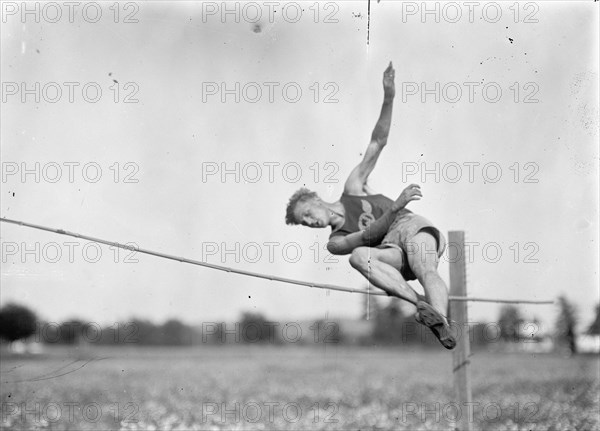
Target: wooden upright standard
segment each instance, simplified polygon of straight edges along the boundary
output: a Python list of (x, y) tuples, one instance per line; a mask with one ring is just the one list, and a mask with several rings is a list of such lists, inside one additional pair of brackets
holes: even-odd
[[(456, 393), (456, 399), (459, 406), (456, 424), (457, 428), (462, 431), (472, 431), (473, 419), (470, 415), (472, 406), (472, 398), (469, 369), (470, 357), (470, 348), (468, 326), (466, 325), (468, 321), (467, 302), (461, 301), (450, 301), (450, 317), (458, 326), (458, 333), (457, 345), (453, 352), (453, 363), (454, 385)], [(450, 263), (450, 295), (467, 297), (466, 278), (466, 261), (463, 231), (449, 231), (449, 247), (448, 252)]]

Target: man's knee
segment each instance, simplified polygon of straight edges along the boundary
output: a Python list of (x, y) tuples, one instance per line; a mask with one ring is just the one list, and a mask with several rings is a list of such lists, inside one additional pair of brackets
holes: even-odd
[(432, 269), (436, 269), (439, 263), (438, 241), (430, 232), (421, 231), (413, 237), (409, 245), (408, 258), (411, 268), (416, 267), (422, 271), (426, 271)]
[(368, 267), (370, 260), (370, 249), (367, 247), (358, 247), (352, 251), (349, 261), (352, 267), (359, 271)]

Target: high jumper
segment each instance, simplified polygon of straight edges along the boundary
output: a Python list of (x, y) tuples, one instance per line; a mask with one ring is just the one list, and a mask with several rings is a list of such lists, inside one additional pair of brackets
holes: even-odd
[[(417, 309), (416, 320), (430, 328), (445, 348), (452, 349), (456, 346), (456, 339), (446, 317), (448, 306), (448, 289), (438, 272), (439, 259), (446, 247), (446, 238), (429, 220), (405, 208), (407, 204), (423, 197), (419, 185), (412, 184), (405, 188), (395, 202), (382, 194), (375, 194), (366, 183), (387, 143), (390, 130), (395, 87), (394, 81), (395, 71), (391, 62), (383, 74), (384, 97), (380, 115), (373, 131), (363, 159), (350, 173), (345, 183), (343, 192), (339, 200), (331, 203), (323, 201), (315, 192), (302, 188), (295, 192), (289, 200), (286, 210), (286, 224), (301, 225), (313, 228), (332, 228), (327, 248), (334, 255), (350, 255), (350, 264), (374, 285), (387, 293), (416, 305)], [(418, 294), (406, 281), (417, 279), (423, 287), (425, 295)]]

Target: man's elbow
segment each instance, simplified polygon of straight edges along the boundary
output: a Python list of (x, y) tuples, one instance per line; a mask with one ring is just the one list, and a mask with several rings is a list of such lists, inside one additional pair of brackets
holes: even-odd
[(327, 251), (333, 255), (342, 255), (350, 253), (346, 251), (342, 245), (337, 242), (331, 241), (330, 240), (327, 244)]
[(384, 147), (386, 146), (389, 133), (389, 131), (387, 131), (375, 129), (372, 134), (371, 138), (371, 142), (375, 143), (377, 145), (379, 152)]

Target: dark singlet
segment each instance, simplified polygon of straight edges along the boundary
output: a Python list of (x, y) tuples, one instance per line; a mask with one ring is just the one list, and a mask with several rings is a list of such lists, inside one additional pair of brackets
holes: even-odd
[(361, 196), (342, 194), (340, 201), (344, 207), (345, 211), (345, 218), (343, 226), (330, 234), (330, 238), (338, 236), (343, 236), (366, 229), (370, 223), (382, 216), (384, 212), (388, 210), (394, 202), (392, 200), (381, 194)]

